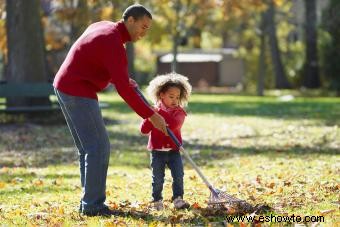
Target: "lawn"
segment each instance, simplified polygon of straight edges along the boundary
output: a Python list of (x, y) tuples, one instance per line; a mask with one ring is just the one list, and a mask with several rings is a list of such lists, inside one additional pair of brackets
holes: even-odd
[[(194, 94), (189, 104), (187, 120), (182, 130), (186, 149), (214, 186), (253, 204), (265, 204), (271, 207), (273, 215), (291, 216), (291, 215), (323, 217), (325, 222), (319, 221), (321, 226), (337, 225), (340, 221), (339, 205), (340, 177), (340, 98), (297, 97), (292, 100), (285, 101), (275, 96), (260, 97), (236, 95), (208, 94)], [(131, 111), (115, 93), (101, 94), (101, 100), (108, 102), (110, 106), (103, 111), (112, 146), (107, 185), (107, 202), (112, 208), (121, 210), (122, 214), (109, 218), (85, 217), (77, 213), (81, 192), (77, 159), (77, 155), (67, 128), (63, 121), (49, 124), (23, 123), (0, 125), (0, 225), (9, 226), (34, 226), (39, 225), (72, 226), (76, 225), (101, 226), (147, 225), (160, 226), (172, 223), (180, 223), (184, 225), (202, 225), (221, 226), (226, 223), (226, 217), (206, 215), (203, 211), (209, 196), (209, 191), (189, 164), (185, 162), (185, 199), (194, 205), (189, 210), (181, 211), (174, 210), (170, 201), (171, 193), (171, 177), (169, 172), (166, 173), (164, 194), (166, 209), (161, 212), (152, 211), (148, 207), (148, 203), (151, 199), (151, 175), (149, 167), (149, 154), (146, 149), (147, 137), (139, 135), (140, 118)], [(246, 226), (246, 222), (234, 221), (234, 225)], [(264, 222), (262, 226), (273, 224)], [(3, 120), (5, 115), (0, 115)]]

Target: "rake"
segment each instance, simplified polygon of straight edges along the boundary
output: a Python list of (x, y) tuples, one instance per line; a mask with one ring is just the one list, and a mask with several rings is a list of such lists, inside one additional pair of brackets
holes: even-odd
[[(209, 182), (205, 176), (200, 169), (192, 159), (188, 153), (184, 148), (172, 131), (167, 126), (167, 131), (172, 140), (176, 145), (197, 173), (201, 178), (210, 191), (210, 195), (208, 203), (208, 207), (215, 209), (225, 209), (233, 213), (250, 213), (254, 211), (254, 207), (249, 203), (244, 200), (235, 197), (226, 193), (221, 190), (214, 188)], [(149, 105), (148, 101), (146, 99), (138, 88), (136, 90), (139, 95), (144, 101), (145, 103)]]

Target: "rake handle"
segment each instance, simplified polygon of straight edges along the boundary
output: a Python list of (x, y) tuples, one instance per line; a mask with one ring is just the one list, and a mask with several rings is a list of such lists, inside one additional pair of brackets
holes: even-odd
[[(217, 192), (209, 182), (205, 176), (201, 171), (194, 161), (192, 159), (188, 153), (183, 147), (183, 146), (179, 141), (172, 131), (172, 130), (167, 127), (166, 128), (167, 132), (170, 137), (172, 140), (183, 154), (204, 182), (211, 192), (215, 195), (217, 195)], [(139, 89), (136, 86), (135, 90), (146, 104), (149, 105), (148, 101), (146, 99)]]

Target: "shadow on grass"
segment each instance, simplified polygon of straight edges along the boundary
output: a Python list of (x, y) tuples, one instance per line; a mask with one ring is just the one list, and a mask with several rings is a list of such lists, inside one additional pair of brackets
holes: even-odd
[(79, 174), (78, 173), (76, 174), (65, 173), (61, 174), (49, 174), (43, 175), (45, 174), (39, 174), (39, 175), (34, 172), (31, 172), (27, 173), (18, 173), (2, 174), (1, 179), (2, 181), (6, 182), (17, 181), (15, 180), (22, 181), (24, 178), (26, 182), (27, 181), (31, 181), (35, 179), (43, 179), (43, 180), (47, 179), (51, 179), (53, 180), (61, 178), (64, 179), (77, 179), (79, 178)]
[(9, 196), (13, 196), (17, 195), (19, 196), (23, 194), (27, 194), (34, 195), (32, 194), (42, 193), (59, 194), (63, 192), (73, 192), (75, 191), (74, 187), (56, 186), (50, 186), (52, 185), (46, 186), (35, 186), (33, 185), (29, 187), (14, 188), (16, 189), (8, 190), (1, 190), (0, 193), (0, 197), (8, 195)]
[[(247, 102), (248, 101), (233, 101), (211, 102), (205, 102), (193, 101), (189, 103), (188, 112), (196, 114), (215, 114), (225, 116), (252, 116), (256, 117), (257, 116), (261, 117), (287, 119), (311, 119), (322, 120), (327, 124), (334, 124), (339, 123), (340, 115), (340, 101), (328, 102), (324, 102), (316, 100), (314, 101), (304, 101), (281, 102), (273, 100), (271, 101), (264, 101), (260, 100)], [(109, 108), (121, 113), (131, 113), (131, 109), (128, 108), (125, 103), (119, 102), (110, 102)]]
[(212, 113), (225, 116), (231, 116), (250, 117), (248, 116), (286, 119), (315, 119), (324, 121), (326, 125), (339, 123), (340, 115), (340, 101), (338, 104), (334, 103), (318, 102), (264, 102), (236, 102), (226, 101), (217, 103), (211, 102), (207, 103), (195, 102), (190, 102), (189, 111), (195, 114), (205, 114)]
[[(245, 156), (256, 155), (260, 154), (272, 157), (281, 157), (289, 155), (296, 157), (314, 154), (334, 155), (340, 153), (339, 149), (333, 148), (324, 148), (323, 145), (303, 146), (294, 146), (290, 147), (273, 145), (274, 146), (250, 146), (241, 148), (228, 145), (208, 145), (196, 142), (185, 142), (184, 145), (185, 149), (190, 153), (192, 153), (193, 159), (201, 164), (208, 164), (217, 160), (228, 159), (234, 155)], [(146, 148), (148, 138), (135, 134), (130, 134), (122, 132), (109, 132), (110, 140), (112, 145), (111, 152), (110, 164), (116, 166), (128, 166), (138, 168), (148, 168), (150, 163), (149, 154)], [(41, 152), (41, 149), (35, 149), (38, 155), (37, 160), (30, 163), (25, 162), (27, 158), (31, 158), (32, 154), (28, 157), (23, 154), (19, 157), (15, 156), (12, 157), (14, 163), (8, 162), (10, 157), (3, 157), (3, 160), (7, 160), (7, 162), (0, 161), (0, 166), (27, 166), (25, 167), (31, 166), (42, 167), (50, 165), (71, 164), (77, 163), (77, 155), (75, 149), (68, 149), (60, 154), (56, 154), (57, 151), (52, 148), (49, 148), (50, 152)], [(69, 144), (70, 147), (74, 146), (73, 144)], [(55, 148), (60, 150), (60, 146)], [(17, 159), (22, 159), (21, 161)]]
[(207, 213), (204, 208), (194, 209), (194, 210), (189, 208), (189, 210), (193, 211), (194, 216), (187, 217), (182, 213), (178, 212), (174, 212), (170, 215), (158, 215), (152, 214), (147, 211), (135, 211), (119, 209), (114, 211), (114, 216), (116, 217), (131, 218), (136, 220), (140, 220), (140, 219), (144, 220), (147, 224), (151, 224), (156, 221), (165, 223), (169, 225), (184, 224), (203, 226), (213, 222), (214, 226), (225, 226), (225, 214), (218, 214), (212, 215)]

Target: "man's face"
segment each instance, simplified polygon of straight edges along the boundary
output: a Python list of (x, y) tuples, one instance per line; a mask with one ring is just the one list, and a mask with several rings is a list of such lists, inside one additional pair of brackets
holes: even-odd
[(150, 29), (152, 21), (149, 17), (145, 16), (137, 20), (134, 20), (134, 19), (131, 15), (128, 19), (126, 24), (127, 28), (128, 31), (131, 37), (131, 41), (134, 42), (135, 42), (145, 36), (148, 30)]

